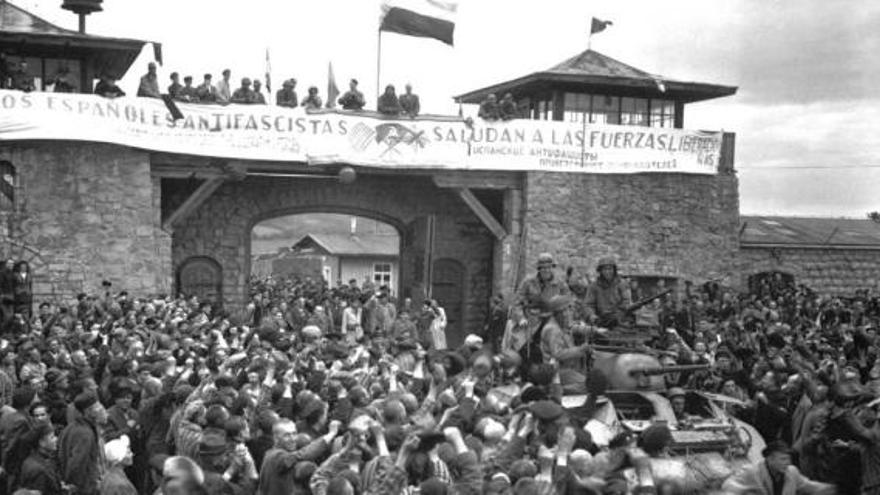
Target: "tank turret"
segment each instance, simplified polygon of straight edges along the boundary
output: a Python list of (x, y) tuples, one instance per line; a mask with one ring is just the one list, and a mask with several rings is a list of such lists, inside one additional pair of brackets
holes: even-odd
[(709, 364), (663, 366), (656, 357), (648, 354), (634, 352), (614, 353), (600, 351), (594, 353), (593, 368), (601, 372), (607, 381), (607, 390), (618, 390), (659, 391), (667, 389), (663, 375), (671, 373), (677, 373), (709, 369)]

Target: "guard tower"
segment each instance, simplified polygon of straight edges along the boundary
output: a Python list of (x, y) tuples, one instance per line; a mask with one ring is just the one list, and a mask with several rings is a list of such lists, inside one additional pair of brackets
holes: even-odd
[[(59, 27), (5, 0), (0, 0), (0, 53), (4, 54), (8, 62), (15, 64), (26, 61), (27, 73), (34, 78), (36, 91), (53, 91), (52, 84), (59, 71), (67, 71), (69, 81), (76, 86), (77, 92), (91, 93), (94, 81), (104, 73), (115, 79), (122, 78), (148, 41), (90, 35), (84, 32), (84, 16), (89, 12), (100, 10), (99, 6), (80, 5), (89, 2), (71, 1), (65, 3), (65, 7), (80, 15), (80, 32)], [(160, 45), (153, 43), (157, 55), (161, 54)]]
[(589, 49), (548, 69), (459, 95), (456, 99), (461, 103), (479, 104), (491, 92), (500, 98), (510, 92), (517, 103), (521, 118), (564, 121), (569, 122), (683, 128), (685, 104), (736, 94), (736, 87), (694, 82), (683, 82), (648, 73), (593, 50)]

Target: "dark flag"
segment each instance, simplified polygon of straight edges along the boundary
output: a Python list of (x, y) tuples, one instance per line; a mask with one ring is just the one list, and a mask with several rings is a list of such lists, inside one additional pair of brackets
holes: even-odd
[(592, 18), (591, 29), (590, 34), (596, 34), (601, 32), (605, 30), (608, 26), (613, 25), (612, 21), (608, 21), (602, 20), (594, 17)]

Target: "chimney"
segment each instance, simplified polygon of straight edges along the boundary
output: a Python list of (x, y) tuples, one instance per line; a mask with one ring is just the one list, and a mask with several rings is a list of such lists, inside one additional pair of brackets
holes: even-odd
[(355, 236), (357, 232), (357, 217), (352, 216), (350, 219), (350, 234), (351, 236)]

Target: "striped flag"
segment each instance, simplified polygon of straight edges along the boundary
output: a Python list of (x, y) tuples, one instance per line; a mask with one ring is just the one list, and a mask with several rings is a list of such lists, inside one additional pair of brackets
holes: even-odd
[(410, 36), (433, 38), (452, 46), (455, 24), (455, 17), (457, 10), (457, 2), (449, 0), (383, 0), (380, 22), (380, 31), (388, 31)]
[(335, 80), (335, 76), (332, 64), (332, 62), (329, 62), (328, 69), (328, 77), (327, 100), (325, 106), (327, 108), (335, 108), (338, 96), (339, 96), (340, 92)]

